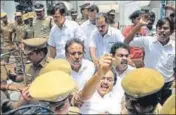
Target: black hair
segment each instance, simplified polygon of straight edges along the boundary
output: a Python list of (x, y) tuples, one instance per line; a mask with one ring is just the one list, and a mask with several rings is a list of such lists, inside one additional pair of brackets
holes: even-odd
[[(115, 85), (117, 81), (117, 74), (115, 68), (112, 67), (110, 71), (112, 71), (114, 78), (114, 84), (112, 85)], [(94, 74), (98, 71), (98, 68), (96, 68)]]
[(54, 7), (51, 8), (50, 13), (48, 11), (49, 14), (54, 15), (57, 10), (59, 10), (60, 14), (62, 15), (66, 15), (67, 11), (65, 4), (61, 2), (57, 3)]
[(96, 20), (102, 17), (106, 18), (105, 19), (105, 22), (108, 23), (108, 17), (106, 13), (100, 12), (101, 13), (97, 13), (96, 16)]
[(68, 53), (68, 47), (72, 45), (74, 43), (80, 44), (82, 46), (83, 50), (84, 53), (84, 45), (83, 41), (79, 40), (81, 39), (75, 38), (70, 40), (69, 39), (66, 43), (65, 48), (65, 53)]
[[(134, 102), (131, 102), (131, 104), (135, 104), (138, 103), (142, 106), (145, 107), (153, 105), (151, 106), (156, 107), (157, 103), (158, 104), (160, 100), (160, 98), (159, 98), (161, 94), (159, 90), (158, 92), (152, 94), (144, 97), (137, 98), (136, 97)], [(133, 98), (134, 98), (134, 97), (130, 95), (125, 92), (125, 99), (129, 99), (130, 97)]]
[(130, 49), (128, 45), (124, 43), (120, 42), (116, 42), (118, 43), (114, 43), (111, 48), (110, 53), (114, 56), (116, 52), (116, 50), (120, 48), (124, 48), (124, 49), (128, 50), (129, 54), (130, 53)]
[(158, 20), (156, 26), (156, 28), (161, 27), (167, 22), (165, 21), (169, 22), (170, 30), (171, 33), (173, 33), (174, 29), (174, 24), (170, 19), (169, 17), (164, 17), (166, 18), (160, 19)]
[(129, 19), (133, 22), (131, 23), (135, 23), (133, 21), (133, 19), (135, 19), (143, 14), (144, 12), (140, 10), (137, 10), (133, 12), (129, 17)]
[(46, 56), (48, 52), (48, 51), (47, 47), (39, 49), (32, 51), (35, 52), (36, 54), (40, 54), (38, 53), (43, 52)]
[(151, 11), (150, 13), (149, 11), (150, 17), (156, 17), (155, 13)]
[(92, 12), (96, 10), (97, 12), (98, 13), (99, 13), (99, 9), (97, 5), (92, 5), (88, 8), (89, 9), (87, 10)]

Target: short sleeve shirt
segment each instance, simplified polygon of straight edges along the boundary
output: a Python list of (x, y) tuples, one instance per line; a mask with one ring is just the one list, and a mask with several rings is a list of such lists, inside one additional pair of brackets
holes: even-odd
[(160, 72), (164, 77), (166, 82), (172, 81), (174, 78), (173, 76), (174, 72), (173, 68), (175, 67), (175, 43), (170, 40), (169, 41), (167, 44), (163, 46), (157, 39), (156, 37), (147, 36), (145, 37), (134, 38), (130, 43), (130, 46), (132, 46), (144, 48), (145, 54), (144, 61), (145, 67), (151, 68), (156, 70)]
[(96, 49), (96, 55), (98, 58), (103, 55), (110, 52), (110, 50), (113, 44), (117, 42), (122, 42), (124, 41), (124, 37), (121, 32), (117, 29), (109, 26), (108, 29), (108, 30), (107, 34), (103, 37), (102, 36), (98, 31), (98, 30), (95, 31), (92, 36), (92, 40), (89, 46), (90, 47), (95, 47)]
[(48, 44), (51, 46), (56, 48), (56, 57), (54, 58), (64, 58), (65, 60), (65, 45), (68, 40), (76, 38), (79, 39), (83, 41), (85, 38), (84, 32), (82, 31), (77, 23), (73, 21), (66, 19), (62, 29), (61, 29), (56, 25), (55, 25), (52, 27), (48, 41)]

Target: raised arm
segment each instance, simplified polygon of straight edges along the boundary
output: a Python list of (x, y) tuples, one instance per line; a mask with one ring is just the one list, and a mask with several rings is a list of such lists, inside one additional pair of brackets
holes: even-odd
[(132, 41), (136, 33), (140, 30), (142, 26), (146, 26), (148, 24), (149, 20), (149, 16), (150, 15), (146, 14), (142, 16), (139, 22), (129, 33), (125, 38), (124, 42), (128, 44)]
[(111, 69), (112, 63), (112, 59), (113, 59), (111, 54), (107, 54), (103, 56), (102, 56), (99, 61), (98, 68), (97, 72), (93, 75), (91, 79), (86, 83), (84, 87), (80, 93), (80, 99), (84, 100), (82, 101), (90, 99), (94, 93), (96, 89), (96, 88), (100, 81), (103, 76)]

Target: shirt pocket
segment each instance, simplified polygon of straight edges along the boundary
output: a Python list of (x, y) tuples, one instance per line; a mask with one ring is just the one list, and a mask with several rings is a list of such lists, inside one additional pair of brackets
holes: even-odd
[(168, 69), (173, 69), (174, 67), (175, 59), (175, 55), (173, 54), (169, 54), (171, 53), (167, 54), (166, 53), (165, 57), (166, 55), (165, 60), (163, 63), (164, 63), (164, 67), (166, 67)]

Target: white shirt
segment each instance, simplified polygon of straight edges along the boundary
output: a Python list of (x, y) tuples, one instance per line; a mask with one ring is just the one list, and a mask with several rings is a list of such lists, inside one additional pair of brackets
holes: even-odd
[(72, 69), (71, 75), (73, 79), (77, 84), (79, 89), (82, 89), (87, 81), (92, 77), (95, 71), (95, 67), (93, 63), (91, 61), (84, 59), (82, 60), (82, 64), (78, 72), (77, 72), (73, 70)]
[(172, 81), (174, 79), (173, 75), (174, 73), (173, 69), (175, 66), (175, 43), (172, 42), (172, 40), (168, 40), (170, 41), (165, 45), (164, 46), (158, 41), (156, 37), (146, 36), (147, 37), (142, 37), (134, 38), (134, 40), (130, 42), (130, 46), (134, 46), (144, 48), (145, 54), (144, 61), (145, 67), (151, 68), (156, 70), (160, 72), (164, 77), (166, 82)]
[(86, 52), (84, 56), (85, 56), (85, 59), (91, 60), (91, 58), (89, 52), (89, 45), (91, 41), (92, 36), (91, 38), (93, 32), (98, 29), (97, 28), (97, 27), (90, 22), (90, 20), (88, 20), (86, 21), (80, 25), (80, 27), (84, 32), (86, 36), (86, 38), (84, 42), (85, 44), (85, 52)]
[[(111, 92), (110, 92), (103, 97), (102, 98), (96, 90), (92, 97), (88, 100), (84, 102), (84, 103), (80, 109), (80, 113), (83, 114), (98, 114), (106, 112), (113, 114), (120, 114), (121, 108), (121, 104), (117, 101), (120, 100), (118, 97), (115, 97), (113, 96)], [(116, 98), (116, 102), (114, 99)]]
[[(120, 76), (116, 70), (117, 77), (117, 80), (112, 92), (114, 93), (112, 94), (119, 96), (120, 100), (121, 100), (124, 95), (124, 91), (121, 84), (122, 79), (131, 71), (135, 69), (137, 69), (131, 66), (129, 64), (128, 67)], [(113, 69), (117, 70), (115, 68)]]
[(121, 32), (117, 29), (109, 26), (108, 29), (108, 30), (107, 34), (103, 37), (102, 36), (97, 29), (96, 31), (95, 31), (92, 36), (92, 40), (89, 46), (90, 47), (95, 47), (96, 49), (96, 57), (98, 58), (104, 54), (109, 53), (111, 48), (114, 43), (118, 42), (122, 42), (124, 41), (124, 37)]
[(51, 46), (55, 47), (56, 49), (56, 57), (54, 58), (65, 58), (65, 47), (66, 41), (74, 38), (81, 39), (83, 41), (85, 38), (84, 32), (80, 29), (79, 25), (75, 22), (67, 19), (65, 19), (65, 22), (62, 29), (61, 29), (55, 24), (52, 28), (50, 32), (50, 35), (48, 40), (48, 44)]

